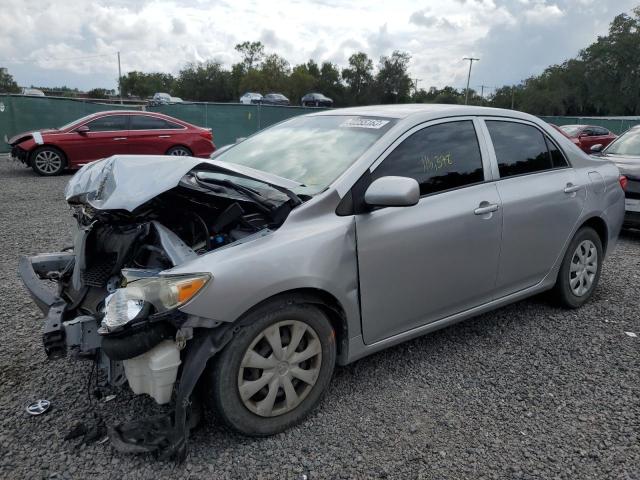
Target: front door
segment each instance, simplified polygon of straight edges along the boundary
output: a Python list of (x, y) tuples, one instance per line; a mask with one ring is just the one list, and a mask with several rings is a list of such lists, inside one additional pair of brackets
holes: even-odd
[(95, 119), (85, 124), (90, 130), (82, 133), (75, 132), (69, 133), (65, 139), (65, 150), (75, 166), (80, 165), (117, 154), (126, 154), (130, 153), (128, 147), (128, 115), (115, 114), (113, 115), (106, 115)]
[(422, 197), (417, 205), (403, 208), (386, 207), (356, 215), (356, 227), (364, 343), (370, 344), (487, 302), (493, 296), (499, 258), (501, 223), (501, 205), (495, 185), (489, 181), (487, 163), (483, 161), (473, 119), (432, 124), (409, 134), (378, 164), (374, 166), (369, 176), (371, 180), (384, 176), (414, 177), (419, 183)]

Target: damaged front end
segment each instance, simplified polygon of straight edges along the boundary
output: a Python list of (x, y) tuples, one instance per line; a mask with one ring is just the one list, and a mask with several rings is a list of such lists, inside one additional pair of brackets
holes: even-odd
[[(83, 167), (69, 183), (65, 194), (77, 223), (73, 246), (64, 251), (20, 258), (19, 272), (24, 284), (45, 316), (43, 338), (45, 351), (50, 360), (70, 354), (77, 358), (96, 361), (102, 384), (117, 387), (127, 382), (135, 394), (147, 393), (160, 404), (169, 403), (177, 380), (176, 408), (173, 415), (110, 428), (110, 438), (116, 448), (128, 452), (157, 451), (164, 457), (184, 458), (188, 433), (187, 418), (191, 395), (209, 358), (222, 348), (231, 337), (233, 326), (210, 319), (192, 318), (181, 311), (180, 307), (205, 290), (207, 285), (215, 280), (211, 272), (172, 276), (170, 269), (218, 249), (227, 248), (269, 234), (280, 226), (293, 208), (303, 201), (290, 190), (297, 183), (231, 164), (187, 158), (178, 167), (172, 157), (117, 156)], [(55, 283), (55, 290), (49, 289), (47, 283)]]

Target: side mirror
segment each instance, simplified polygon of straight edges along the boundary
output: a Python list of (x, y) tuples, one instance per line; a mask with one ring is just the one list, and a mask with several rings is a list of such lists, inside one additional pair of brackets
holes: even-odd
[(80, 134), (83, 135), (90, 131), (90, 129), (87, 125), (83, 125), (83, 126), (78, 127), (75, 131)]
[(414, 205), (418, 203), (420, 196), (420, 190), (418, 182), (413, 178), (393, 176), (388, 176), (379, 178), (372, 182), (365, 192), (364, 198), (366, 205), (381, 207), (404, 207)]
[(603, 149), (603, 145), (601, 144), (595, 144), (590, 147), (590, 151), (593, 153), (597, 153), (602, 151)]

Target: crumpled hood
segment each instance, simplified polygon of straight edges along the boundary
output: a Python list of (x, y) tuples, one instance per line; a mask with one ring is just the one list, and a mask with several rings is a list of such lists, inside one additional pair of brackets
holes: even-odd
[(61, 133), (55, 129), (43, 129), (39, 130), (36, 130), (24, 132), (14, 135), (6, 140), (7, 144), (13, 145), (24, 141), (35, 136), (39, 136), (41, 139), (43, 134), (44, 135), (51, 133)]
[(303, 186), (299, 183), (240, 165), (213, 160), (205, 160), (197, 158), (155, 155), (117, 155), (91, 163), (81, 168), (68, 183), (65, 192), (65, 197), (68, 202), (84, 202), (99, 210), (125, 210), (131, 212), (141, 205), (155, 197), (177, 186), (184, 175), (195, 168), (232, 174), (260, 181), (268, 185), (284, 189), (289, 189)]

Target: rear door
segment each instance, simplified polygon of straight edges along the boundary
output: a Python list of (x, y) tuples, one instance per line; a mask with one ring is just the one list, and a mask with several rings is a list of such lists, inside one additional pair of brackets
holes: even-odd
[(81, 133), (74, 131), (66, 135), (64, 148), (75, 167), (81, 165), (117, 154), (129, 154), (128, 135), (128, 115), (120, 114), (110, 114), (99, 117), (82, 125), (89, 127), (89, 131)]
[(493, 161), (494, 174), (498, 179), (496, 184), (503, 208), (502, 244), (496, 289), (498, 298), (537, 284), (545, 277), (559, 257), (575, 226), (583, 209), (586, 197), (586, 185), (571, 167), (559, 147), (538, 127), (527, 122), (499, 119), (485, 119), (485, 128), (490, 139), (489, 146)]
[(166, 153), (168, 149), (183, 141), (178, 137), (186, 132), (187, 128), (179, 124), (152, 115), (136, 114), (131, 115), (131, 123), (129, 141), (131, 154), (149, 154), (162, 155)]
[(372, 166), (369, 173), (356, 184), (353, 191), (362, 190), (361, 182), (367, 183), (383, 176), (401, 176), (415, 178), (420, 185), (421, 199), (416, 206), (399, 208), (387, 207), (356, 214), (356, 226), (363, 332), (365, 343), (370, 344), (490, 301), (494, 293), (500, 247), (501, 213), (500, 203), (495, 184), (491, 182), (489, 162), (481, 152), (486, 152), (484, 141), (478, 141), (473, 118), (454, 121), (436, 122), (412, 130), (399, 140), (386, 157)]

